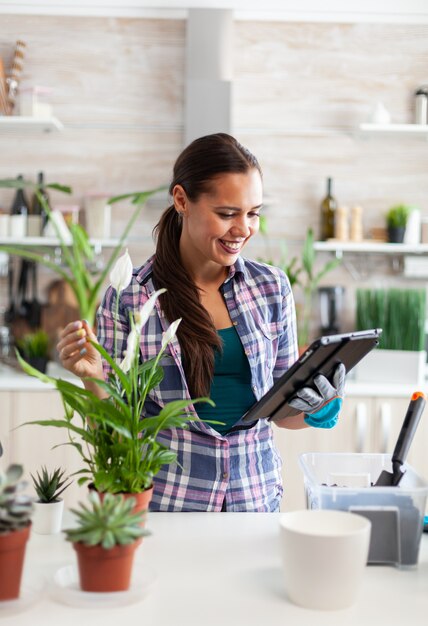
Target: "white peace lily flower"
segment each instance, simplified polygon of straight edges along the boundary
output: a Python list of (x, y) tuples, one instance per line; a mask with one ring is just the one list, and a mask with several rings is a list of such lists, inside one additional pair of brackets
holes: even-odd
[(167, 330), (163, 335), (162, 341), (162, 345), (161, 350), (163, 351), (171, 340), (173, 339), (176, 333), (177, 329), (179, 325), (183, 318), (179, 318), (172, 323)]
[(112, 269), (109, 275), (110, 281), (112, 286), (116, 291), (118, 293), (127, 287), (130, 283), (132, 278), (132, 274), (133, 268), (131, 259), (127, 248), (125, 252), (121, 257), (119, 257)]
[(157, 299), (160, 294), (165, 292), (167, 289), (160, 289), (155, 292), (137, 313), (135, 313), (134, 318), (135, 326), (138, 332), (141, 333), (142, 328), (146, 323), (155, 305)]
[(135, 352), (139, 341), (139, 334), (136, 329), (132, 329), (128, 335), (126, 351), (125, 349), (124, 354), (124, 358), (119, 366), (124, 373), (126, 373), (130, 370), (134, 357)]

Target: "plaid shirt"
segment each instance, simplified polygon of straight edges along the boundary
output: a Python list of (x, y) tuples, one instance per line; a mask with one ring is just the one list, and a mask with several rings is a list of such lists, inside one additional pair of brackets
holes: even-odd
[[(278, 511), (282, 494), (281, 460), (273, 442), (272, 426), (266, 420), (260, 420), (250, 428), (238, 422), (233, 431), (223, 436), (204, 422), (189, 421), (189, 429), (173, 429), (161, 432), (158, 440), (176, 453), (178, 462), (164, 466), (154, 479), (154, 490), (150, 511), (221, 511), (224, 501), (227, 511)], [(274, 380), (281, 376), (297, 359), (297, 347), (294, 302), (287, 276), (280, 269), (239, 257), (221, 288), (232, 321), (235, 326), (249, 361), (254, 396), (259, 399), (272, 387)], [(157, 415), (162, 407), (171, 400), (189, 399), (189, 413), (198, 415), (191, 401), (180, 356), (180, 346), (176, 337), (169, 345), (161, 363), (164, 369), (164, 380), (148, 396), (144, 411), (145, 416)], [(155, 290), (152, 279), (152, 257), (145, 265), (134, 270), (132, 282), (121, 294), (117, 336), (118, 354), (123, 354), (129, 330), (129, 312), (140, 309)], [(140, 349), (142, 361), (154, 357), (160, 351), (162, 335), (169, 325), (157, 303), (142, 332)], [(115, 291), (109, 286), (97, 314), (98, 339), (109, 353), (113, 354), (113, 318)]]

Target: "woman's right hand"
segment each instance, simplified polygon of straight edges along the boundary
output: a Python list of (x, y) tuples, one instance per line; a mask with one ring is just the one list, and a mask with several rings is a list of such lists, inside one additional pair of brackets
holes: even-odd
[(61, 362), (64, 368), (68, 370), (80, 378), (91, 377), (103, 379), (103, 369), (101, 356), (89, 341), (97, 341), (96, 337), (86, 321), (80, 320), (68, 324), (62, 331), (60, 335), (60, 340), (57, 345), (57, 348)]

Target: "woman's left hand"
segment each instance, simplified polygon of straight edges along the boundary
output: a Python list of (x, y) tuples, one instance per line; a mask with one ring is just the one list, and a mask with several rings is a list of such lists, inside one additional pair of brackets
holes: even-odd
[(346, 370), (344, 365), (341, 362), (336, 368), (333, 377), (333, 384), (330, 383), (326, 377), (320, 374), (314, 378), (314, 382), (318, 390), (318, 392), (308, 387), (304, 387), (296, 392), (296, 395), (287, 403), (294, 408), (306, 414), (304, 420), (308, 425), (319, 428), (331, 428), (336, 425), (343, 400)]

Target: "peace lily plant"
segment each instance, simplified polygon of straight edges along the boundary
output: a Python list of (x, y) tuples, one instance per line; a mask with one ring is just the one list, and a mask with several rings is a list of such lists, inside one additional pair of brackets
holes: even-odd
[[(63, 428), (68, 432), (68, 444), (74, 447), (80, 455), (84, 465), (80, 472), (79, 484), (91, 481), (98, 492), (123, 493), (138, 493), (150, 489), (154, 477), (162, 466), (176, 461), (176, 453), (157, 441), (160, 432), (174, 427), (185, 428), (189, 420), (199, 420), (196, 416), (188, 413), (186, 409), (191, 402), (205, 401), (214, 404), (207, 398), (172, 401), (165, 405), (156, 416), (141, 418), (148, 393), (162, 381), (163, 373), (160, 361), (169, 343), (175, 336), (180, 320), (174, 321), (163, 335), (161, 348), (157, 356), (144, 362), (140, 360), (140, 341), (142, 329), (152, 312), (158, 297), (164, 290), (157, 290), (140, 310), (130, 314), (130, 329), (124, 354), (117, 355), (117, 336), (116, 322), (118, 315), (120, 294), (130, 283), (132, 276), (132, 263), (127, 250), (117, 261), (110, 274), (111, 283), (116, 292), (114, 336), (114, 357), (95, 341), (90, 342), (112, 369), (106, 380), (90, 378), (107, 394), (102, 400), (93, 392), (73, 383), (45, 375), (32, 367), (17, 355), (25, 372), (55, 386), (61, 394), (65, 411), (63, 419), (36, 420), (26, 423)], [(81, 419), (78, 425), (73, 418), (75, 414)]]

